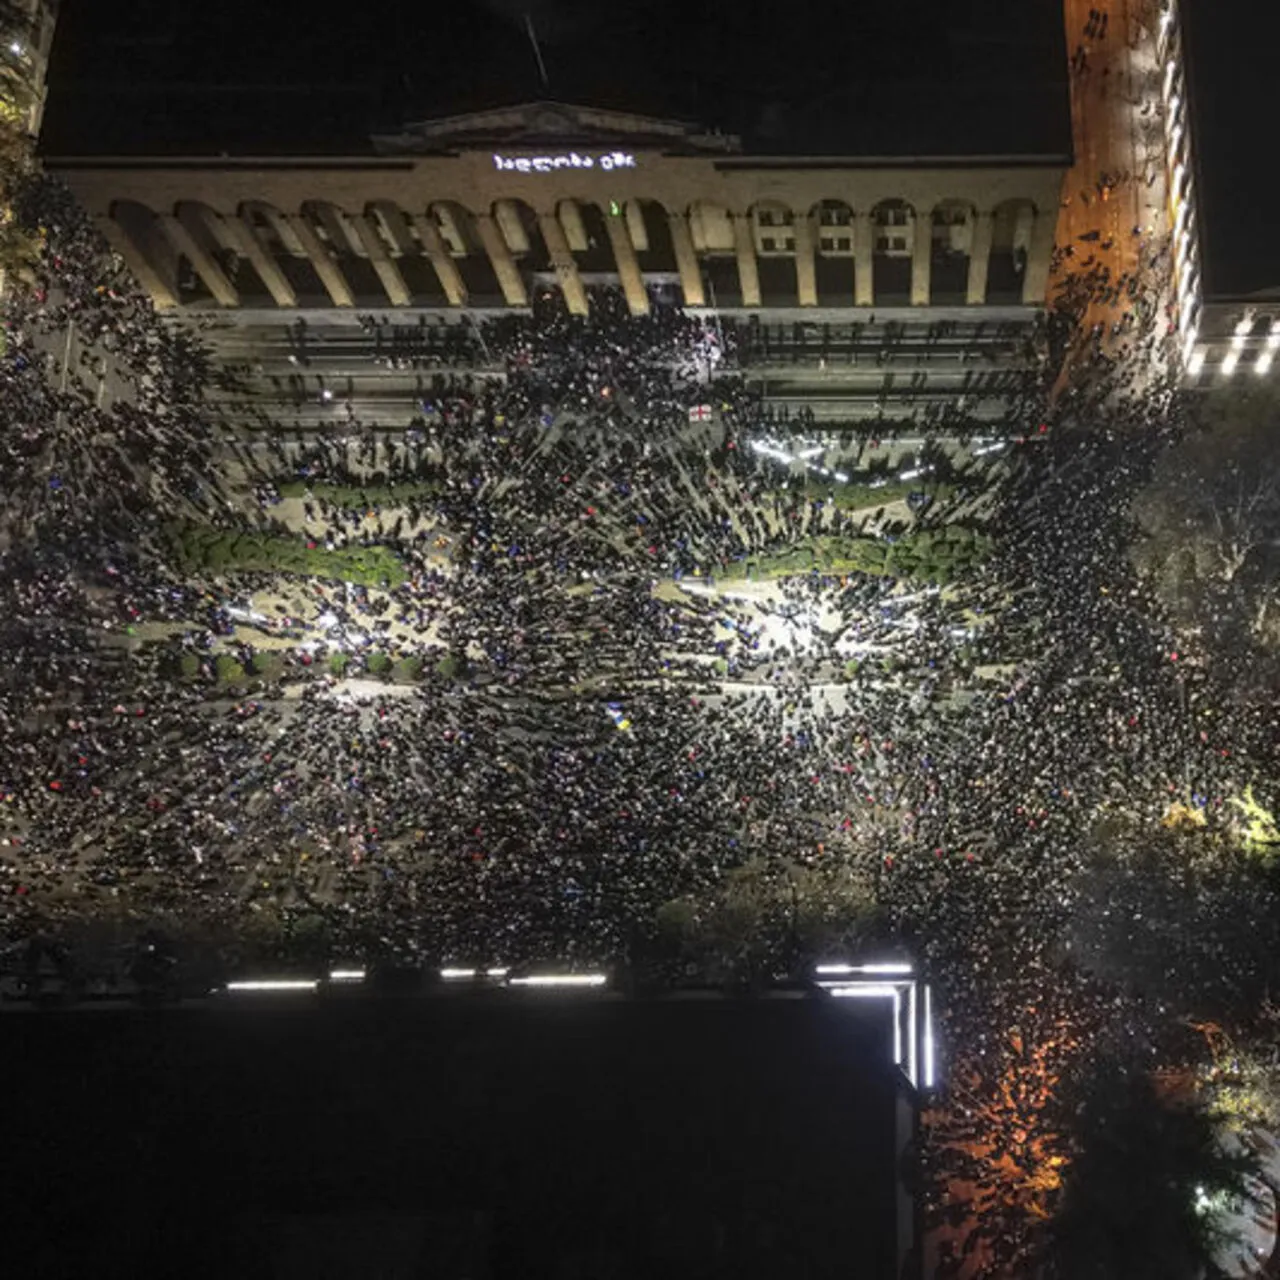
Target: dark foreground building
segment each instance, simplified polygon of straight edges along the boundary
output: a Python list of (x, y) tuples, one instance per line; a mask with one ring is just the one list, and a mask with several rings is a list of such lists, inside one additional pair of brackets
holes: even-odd
[(883, 1002), (791, 995), (747, 1001), (712, 999), (625, 1000), (604, 993), (479, 993), (458, 997), (298, 1002), (287, 996), (150, 1015), (134, 1011), (10, 1014), (5, 1173), (10, 1231), (8, 1265), (16, 1276), (184, 1276), (325, 1280), (564, 1280), (703, 1277), (888, 1280), (911, 1274), (912, 1216), (898, 1181), (914, 1118), (910, 1088), (892, 1061), (891, 1015)]
[(1261, 140), (1270, 119), (1275, 49), (1280, 38), (1280, 7), (1255, 1), (1225, 5), (1218, 0), (1166, 0), (1162, 18), (1163, 88), (1169, 149), (1171, 216), (1174, 220), (1179, 319), (1187, 369), (1202, 387), (1270, 375), (1280, 340), (1280, 241), (1273, 231), (1273, 213), (1280, 198), (1280, 179)]

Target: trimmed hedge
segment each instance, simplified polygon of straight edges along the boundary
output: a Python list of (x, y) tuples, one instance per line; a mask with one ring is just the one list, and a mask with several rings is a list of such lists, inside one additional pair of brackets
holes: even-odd
[(174, 527), (170, 532), (171, 540), (187, 569), (218, 574), (241, 572), (279, 572), (349, 582), (367, 586), (398, 585), (408, 578), (404, 565), (390, 549), (380, 545), (339, 547), (331, 550), (295, 537), (228, 531), (209, 526), (189, 524)]
[(965, 525), (906, 534), (894, 542), (870, 538), (814, 537), (788, 550), (754, 556), (731, 564), (717, 576), (732, 580), (751, 578), (767, 579), (817, 571), (831, 576), (855, 572), (925, 581), (943, 585), (977, 566), (992, 552), (992, 538)]

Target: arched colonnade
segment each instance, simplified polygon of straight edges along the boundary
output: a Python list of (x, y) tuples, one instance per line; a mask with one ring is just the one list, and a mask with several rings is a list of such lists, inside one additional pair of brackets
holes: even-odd
[(519, 199), (501, 199), (478, 212), (455, 200), (438, 200), (413, 210), (383, 199), (354, 210), (316, 199), (289, 210), (251, 200), (228, 212), (198, 201), (182, 201), (162, 212), (133, 201), (117, 201), (99, 220), (109, 239), (160, 307), (527, 306), (533, 289), (546, 282), (559, 285), (572, 312), (585, 312), (588, 284), (619, 281), (635, 314), (648, 310), (647, 284), (666, 283), (677, 289), (684, 305), (729, 307), (1035, 304), (1042, 301), (1056, 210), (1038, 211), (1030, 200), (1007, 200), (987, 211), (961, 200), (942, 200), (927, 208), (889, 199), (862, 210), (838, 200), (823, 200), (803, 211), (769, 199), (741, 211), (701, 200), (677, 211), (642, 197), (605, 205), (571, 198), (537, 209)]

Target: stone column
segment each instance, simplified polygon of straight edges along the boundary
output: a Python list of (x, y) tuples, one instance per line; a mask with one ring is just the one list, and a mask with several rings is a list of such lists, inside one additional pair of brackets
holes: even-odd
[(510, 252), (491, 214), (476, 214), (475, 218), (479, 236), (489, 258), (505, 300), (507, 306), (524, 307), (528, 305), (527, 290)]
[(412, 297), (402, 273), (367, 216), (359, 215), (350, 215), (358, 237), (376, 272), (392, 307), (407, 307), (411, 305)]
[(273, 256), (262, 243), (254, 226), (246, 220), (233, 216), (222, 219), (224, 233), (231, 247), (249, 261), (279, 307), (296, 308), (298, 304), (295, 292)]
[(816, 306), (818, 302), (815, 265), (815, 241), (812, 217), (807, 214), (801, 214), (794, 221), (795, 263), (798, 301), (800, 306)]
[(911, 292), (911, 305), (916, 306), (929, 306), (931, 298), (932, 233), (932, 212), (917, 212), (914, 217)]
[(293, 232), (329, 295), (335, 307), (354, 307), (354, 298), (348, 282), (328, 248), (321, 241), (305, 217), (296, 213), (284, 214), (286, 223)]
[(587, 297), (574, 259), (557, 214), (552, 212), (538, 212), (537, 218), (558, 283), (565, 297), (569, 312), (576, 315), (586, 315), (588, 311)]
[(761, 298), (757, 260), (750, 216), (745, 214), (731, 213), (740, 286), (743, 305), (747, 307), (761, 307)]
[(974, 223), (970, 250), (966, 304), (971, 305), (983, 305), (986, 301), (988, 271), (993, 229), (993, 216), (991, 212), (978, 212)]
[(870, 212), (859, 211), (854, 214), (855, 284), (855, 305), (862, 307), (874, 306), (874, 228)]
[(467, 302), (467, 290), (456, 263), (444, 242), (439, 230), (430, 216), (416, 213), (410, 216), (424, 251), (429, 259), (448, 301), (451, 306), (465, 306)]
[(687, 214), (675, 212), (667, 214), (683, 294), (685, 307), (705, 307), (705, 296), (697, 256), (692, 241)]
[(234, 308), (240, 305), (239, 294), (220, 266), (177, 217), (171, 214), (159, 214), (157, 218), (157, 223), (177, 253), (187, 257), (219, 305), (223, 307)]
[(108, 214), (95, 215), (96, 224), (113, 250), (120, 255), (139, 284), (151, 298), (156, 309), (171, 309), (179, 306), (177, 283), (161, 268), (153, 264), (143, 247), (130, 232)]
[(1056, 237), (1057, 209), (1039, 211), (1032, 229), (1030, 246), (1023, 284), (1022, 300), (1025, 305), (1044, 306), (1052, 255)]
[(624, 217), (620, 214), (605, 214), (605, 223), (624, 292), (632, 315), (643, 315), (649, 312), (649, 300), (628, 227)]

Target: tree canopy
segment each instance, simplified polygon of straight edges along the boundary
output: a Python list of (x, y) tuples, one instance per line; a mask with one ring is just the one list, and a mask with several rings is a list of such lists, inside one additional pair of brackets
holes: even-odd
[(1280, 647), (1280, 455), (1275, 443), (1280, 425), (1280, 397), (1266, 386), (1233, 387), (1206, 395), (1188, 435), (1160, 457), (1149, 484), (1136, 497), (1132, 510), (1139, 530), (1131, 552), (1136, 569), (1149, 580), (1180, 626), (1198, 629), (1219, 643), (1233, 630), (1271, 647)]

